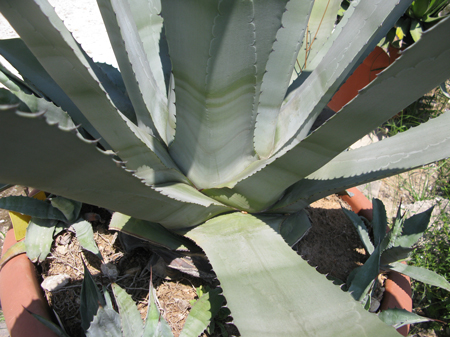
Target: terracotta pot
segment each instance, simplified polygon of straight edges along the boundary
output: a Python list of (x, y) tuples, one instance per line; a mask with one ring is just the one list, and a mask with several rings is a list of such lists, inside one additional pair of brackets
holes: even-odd
[(376, 78), (377, 74), (386, 68), (398, 58), (401, 54), (401, 50), (395, 48), (390, 46), (388, 49), (389, 54), (385, 52), (382, 48), (377, 46), (356, 69), (334, 95), (328, 104), (329, 108), (336, 112), (338, 111), (358, 94), (358, 92)]
[[(385, 284), (385, 290), (380, 309), (385, 310), (391, 308), (398, 308), (407, 310), (411, 312), (412, 308), (411, 287), (410, 278), (397, 272), (392, 271), (387, 274), (388, 278)], [(372, 220), (372, 203), (355, 187), (347, 190), (351, 195), (344, 195), (340, 196), (342, 200), (346, 201), (351, 207), (356, 214), (363, 216), (369, 220)], [(398, 332), (404, 336), (408, 335), (410, 327), (408, 324), (397, 329)]]
[[(11, 337), (52, 337), (57, 335), (54, 333), (37, 320), (29, 313), (25, 309), (51, 320), (50, 312), (47, 301), (38, 282), (36, 271), (34, 266), (24, 253), (13, 258), (4, 265), (0, 272), (0, 295), (1, 303), (6, 325), (10, 333)], [(12, 227), (7, 233), (4, 243), (2, 254), (16, 242)]]
[(360, 66), (359, 65), (352, 74), (335, 94), (327, 106), (336, 112), (356, 96), (360, 90), (369, 84), (376, 76), (380, 72), (385, 68), (390, 65), (391, 61), (390, 56), (381, 48), (377, 46), (366, 58)]

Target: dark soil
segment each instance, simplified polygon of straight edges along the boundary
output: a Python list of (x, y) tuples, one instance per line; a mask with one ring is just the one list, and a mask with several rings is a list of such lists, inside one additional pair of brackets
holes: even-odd
[(317, 267), (317, 271), (323, 274), (327, 274), (340, 280), (345, 281), (352, 270), (357, 267), (363, 264), (368, 257), (360, 239), (353, 226), (347, 218), (340, 207), (351, 208), (337, 196), (333, 195), (320, 200), (310, 205), (307, 209), (310, 215), (312, 222), (312, 227), (308, 233), (294, 248), (312, 266)]

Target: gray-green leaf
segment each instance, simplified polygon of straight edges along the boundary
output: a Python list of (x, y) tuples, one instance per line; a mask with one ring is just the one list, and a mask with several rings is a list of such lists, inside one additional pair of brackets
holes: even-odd
[(77, 238), (81, 246), (85, 249), (91, 252), (96, 255), (103, 260), (102, 256), (100, 252), (94, 239), (94, 235), (92, 227), (92, 224), (85, 220), (79, 219), (80, 220), (72, 224), (72, 226), (75, 230)]
[(116, 284), (112, 284), (113, 293), (119, 309), (120, 316), (123, 335), (125, 337), (134, 337), (138, 336), (142, 333), (143, 325), (140, 315), (135, 303), (132, 299), (130, 295), (124, 290)]
[(66, 218), (61, 211), (51, 205), (47, 202), (32, 198), (28, 197), (20, 196), (8, 196), (10, 197), (0, 198), (0, 208), (7, 209), (5, 210), (13, 211), (33, 217), (44, 219), (49, 219), (62, 221), (67, 222)]
[[(98, 288), (89, 271), (87, 267), (84, 264), (84, 277), (81, 290), (80, 297), (81, 302), (80, 306), (81, 326), (86, 331), (90, 327), (90, 323), (93, 321), (94, 317), (101, 308), (106, 306), (106, 302), (105, 299)], [(97, 325), (101, 323), (104, 319), (108, 319), (113, 317), (107, 312), (105, 317), (101, 316), (97, 319)], [(107, 308), (105, 310), (111, 309), (112, 308)], [(94, 330), (98, 328), (95, 326)]]
[[(191, 238), (204, 249), (220, 281), (227, 303), (235, 322), (243, 336), (296, 336), (302, 335), (331, 336), (399, 336), (395, 330), (379, 322), (378, 318), (367, 312), (347, 293), (340, 290), (295, 253), (273, 229), (252, 215), (240, 213), (232, 213), (227, 215), (219, 216), (188, 232), (187, 236)], [(321, 319), (316, 319), (319, 312)], [(239, 277), (239, 283), (234, 282)]]
[(99, 337), (97, 336), (106, 337), (124, 337), (122, 333), (120, 322), (120, 317), (118, 313), (111, 308), (108, 307), (104, 308), (99, 306), (97, 313), (94, 318), (87, 331), (86, 332), (86, 337)]
[(44, 261), (50, 252), (53, 241), (53, 236), (57, 222), (58, 221), (53, 220), (37, 218), (33, 217), (30, 221), (28, 225), (26, 234), (25, 239), (25, 244), (28, 258), (34, 262), (36, 261), (40, 263)]
[(193, 305), (187, 318), (182, 331), (179, 337), (194, 337), (198, 336), (207, 328), (211, 321), (218, 313), (225, 299), (221, 294), (221, 289), (217, 288), (210, 291), (205, 294)]
[(430, 270), (423, 268), (404, 264), (397, 262), (387, 265), (387, 269), (396, 271), (406, 275), (419, 281), (426, 283), (430, 285), (439, 287), (450, 291), (450, 283), (442, 276)]
[(422, 322), (433, 321), (433, 319), (417, 315), (406, 310), (396, 308), (384, 310), (377, 315), (383, 322), (396, 328), (398, 328), (407, 324), (421, 323)]

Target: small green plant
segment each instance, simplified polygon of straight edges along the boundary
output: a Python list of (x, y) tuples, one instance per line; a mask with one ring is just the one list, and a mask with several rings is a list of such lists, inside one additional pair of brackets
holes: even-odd
[(53, 196), (44, 201), (22, 196), (10, 196), (0, 199), (0, 208), (11, 211), (17, 212), (31, 217), (26, 232), (25, 240), (18, 242), (8, 249), (2, 257), (0, 261), (0, 268), (10, 259), (15, 256), (25, 252), (31, 261), (36, 262), (43, 262), (50, 252), (54, 237), (61, 231), (70, 227), (74, 230), (81, 246), (85, 249), (102, 258), (94, 239), (93, 234), (92, 225), (80, 215), (82, 203), (61, 197)]
[[(383, 203), (377, 199), (373, 199), (373, 220), (366, 226), (367, 220), (356, 215), (352, 212), (344, 209), (345, 214), (351, 221), (358, 233), (366, 250), (370, 256), (364, 265), (353, 270), (347, 279), (346, 288), (356, 300), (361, 302), (367, 310), (372, 307), (372, 300), (380, 272), (396, 271), (431, 286), (438, 287), (449, 296), (450, 284), (445, 277), (449, 274), (447, 269), (443, 276), (436, 272), (443, 269), (432, 271), (425, 265), (418, 266), (413, 263), (408, 265), (400, 262), (407, 259), (417, 243), (427, 229), (433, 207), (424, 212), (416, 214), (407, 219), (405, 214), (401, 215), (401, 207), (398, 208), (397, 215), (392, 226), (389, 231), (386, 213)], [(428, 319), (403, 311), (396, 310), (381, 313), (379, 318), (392, 320), (391, 314), (398, 317), (397, 325), (427, 321)]]

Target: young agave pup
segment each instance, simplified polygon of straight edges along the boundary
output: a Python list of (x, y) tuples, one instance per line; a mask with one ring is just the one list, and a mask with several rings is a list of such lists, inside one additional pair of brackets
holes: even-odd
[[(446, 113), (410, 131), (356, 150), (346, 151), (349, 146), (406, 106), (450, 77), (448, 62), (450, 56), (449, 19), (441, 20), (334, 116), (312, 133), (311, 126), (339, 87), (391, 28), (412, 2), (408, 0), (353, 0), (338, 25), (334, 25), (340, 1), (284, 0), (97, 0), (120, 68), (93, 63), (45, 0), (1, 0), (0, 10), (22, 38), (0, 41), (1, 54), (22, 74), (23, 80), (4, 70), (1, 81), (8, 89), (1, 90), (0, 123), (0, 182), (30, 186), (68, 198), (116, 210), (111, 227), (158, 241), (155, 231), (176, 232), (194, 240), (206, 253), (218, 277), (235, 323), (243, 336), (396, 336), (397, 332), (363, 309), (361, 305), (300, 258), (289, 246), (298, 241), (310, 225), (304, 209), (310, 202), (335, 192), (447, 157), (450, 153), (449, 127), (450, 114)], [(294, 71), (298, 56), (304, 63), (303, 40), (311, 41), (313, 24), (322, 27), (312, 46), (308, 45), (308, 62), (298, 77)], [(177, 248), (180, 242), (167, 240), (160, 244), (168, 248)]]

